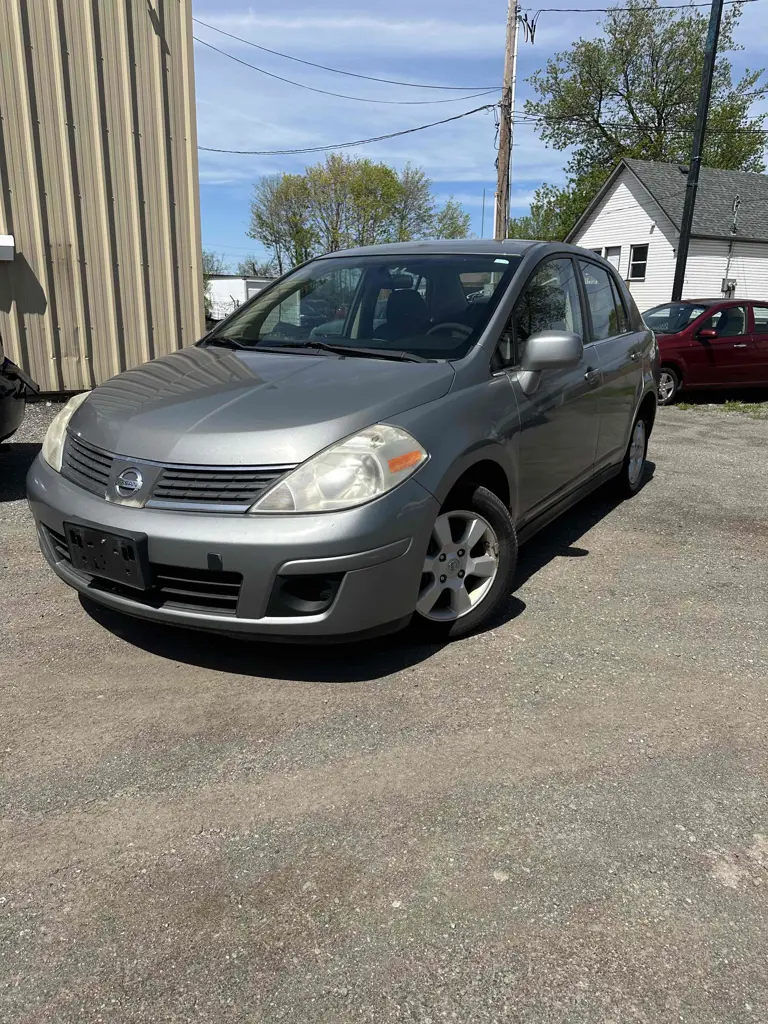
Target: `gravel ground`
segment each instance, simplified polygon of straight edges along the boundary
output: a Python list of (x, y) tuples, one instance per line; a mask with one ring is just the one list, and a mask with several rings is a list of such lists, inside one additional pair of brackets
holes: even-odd
[(272, 647), (177, 633), (90, 611), (43, 565), (22, 495), (23, 475), (53, 409), (33, 408), (16, 443), (0, 451), (1, 678), (0, 1019), (4, 1022), (440, 1022), (763, 1022), (768, 1020), (768, 791), (766, 753), (768, 698), (768, 424), (737, 415), (663, 409), (650, 448), (656, 472), (636, 498), (615, 508), (599, 494), (540, 535), (523, 552), (518, 588), (504, 620), (488, 633), (442, 648), (416, 646), (405, 637), (343, 650)]

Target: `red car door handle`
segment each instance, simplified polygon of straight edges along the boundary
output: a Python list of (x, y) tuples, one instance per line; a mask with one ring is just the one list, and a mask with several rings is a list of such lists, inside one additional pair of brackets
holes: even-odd
[(748, 347), (746, 343), (735, 343), (733, 347), (736, 348), (746, 348)]

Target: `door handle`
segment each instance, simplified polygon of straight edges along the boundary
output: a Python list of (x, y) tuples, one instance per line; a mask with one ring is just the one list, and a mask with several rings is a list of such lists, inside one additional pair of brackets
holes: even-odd
[(746, 343), (735, 343), (733, 347), (736, 348), (746, 348), (748, 347)]
[(602, 372), (598, 369), (594, 369), (590, 368), (584, 375), (584, 380), (591, 384), (599, 381)]
[(630, 359), (633, 361), (637, 361), (638, 357), (639, 359), (639, 354), (636, 352), (632, 352), (630, 355)]

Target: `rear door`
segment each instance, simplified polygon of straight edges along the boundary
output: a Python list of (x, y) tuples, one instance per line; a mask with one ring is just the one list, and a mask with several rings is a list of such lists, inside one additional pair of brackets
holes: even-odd
[(768, 305), (759, 305), (755, 304), (752, 308), (753, 317), (750, 352), (750, 374), (752, 382), (768, 385)]
[(592, 341), (602, 373), (602, 386), (600, 400), (600, 425), (595, 458), (595, 471), (622, 460), (627, 446), (632, 420), (642, 389), (642, 351), (646, 332), (636, 332), (631, 329), (629, 316), (618, 284), (609, 269), (581, 257), (578, 262), (588, 315), (590, 320)]
[[(686, 383), (703, 387), (713, 387), (744, 382), (747, 375), (748, 350), (750, 345), (748, 330), (747, 309), (745, 305), (723, 306), (708, 317), (697, 323), (690, 348), (686, 352), (688, 370)], [(702, 338), (700, 331), (714, 329), (716, 333), (712, 338)]]
[(582, 360), (576, 367), (543, 371), (536, 390), (527, 395), (520, 386), (521, 361), (527, 339), (533, 333), (548, 329), (572, 330), (584, 337), (584, 321), (575, 263), (569, 255), (545, 259), (536, 267), (521, 293), (499, 345), (498, 359), (515, 390), (521, 427), (505, 440), (515, 447), (519, 466), (518, 489), (518, 509), (521, 519), (531, 519), (592, 476), (599, 424), (599, 395), (602, 376), (593, 347), (586, 343)]

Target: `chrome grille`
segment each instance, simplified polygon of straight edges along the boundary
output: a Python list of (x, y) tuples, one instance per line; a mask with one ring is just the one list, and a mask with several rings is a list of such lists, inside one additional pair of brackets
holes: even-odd
[(62, 475), (82, 487), (103, 497), (105, 497), (114, 457), (69, 433), (65, 443), (62, 464)]
[(207, 468), (172, 466), (163, 468), (153, 489), (149, 505), (154, 506), (192, 507), (217, 506), (239, 511), (248, 509), (267, 488), (271, 486), (295, 466), (274, 466), (255, 468)]

